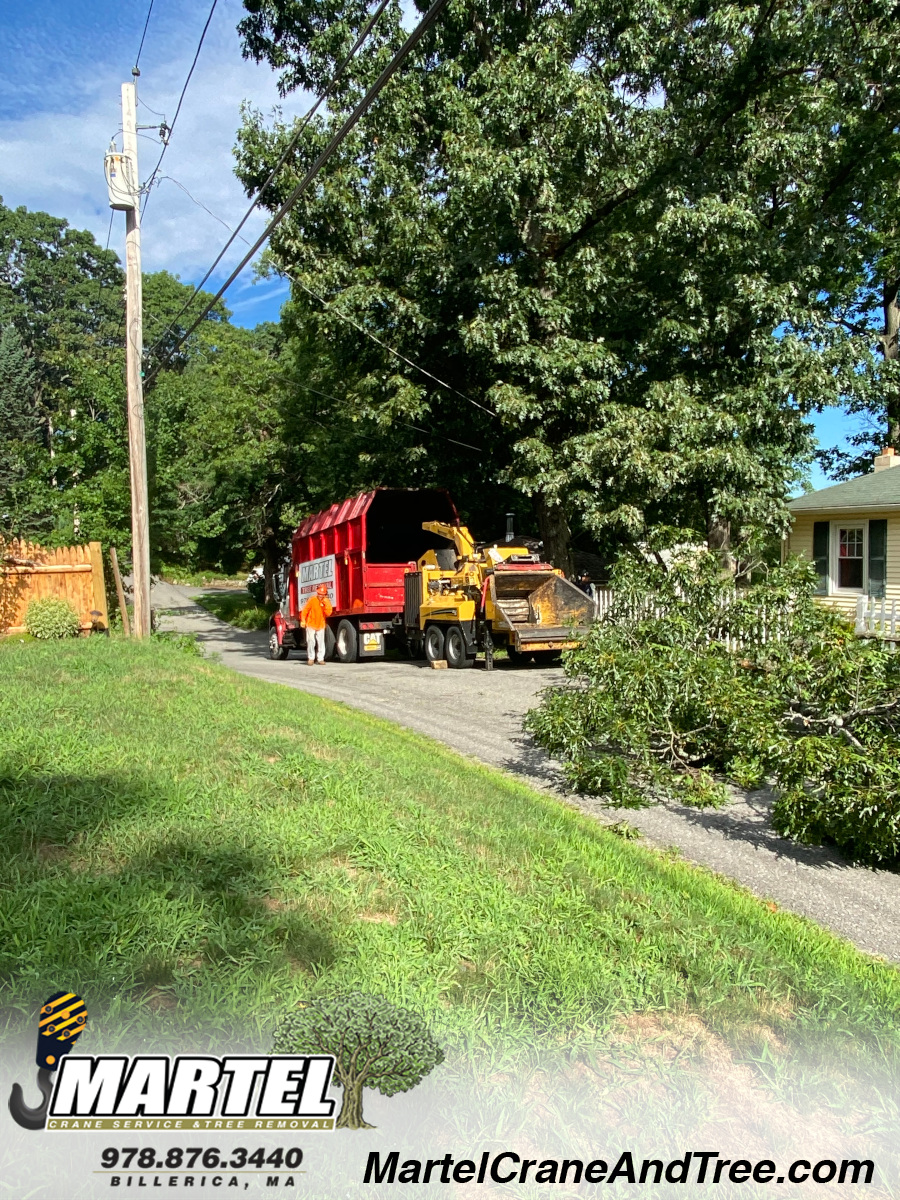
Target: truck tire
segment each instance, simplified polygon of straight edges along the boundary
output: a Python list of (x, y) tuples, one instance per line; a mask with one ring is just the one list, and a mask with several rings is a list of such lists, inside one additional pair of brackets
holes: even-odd
[(276, 626), (274, 624), (270, 624), (269, 635), (268, 650), (270, 659), (275, 660), (284, 660), (288, 658), (289, 652), (289, 648), (284, 646), (280, 643)]
[(343, 619), (338, 624), (335, 636), (335, 653), (339, 661), (343, 663), (357, 663), (358, 659), (359, 638), (357, 628), (351, 620)]
[(330, 661), (334, 658), (335, 654), (336, 643), (335, 632), (331, 625), (326, 625), (325, 634), (325, 657), (326, 661)]
[(452, 625), (447, 629), (444, 644), (444, 655), (450, 669), (460, 669), (473, 666), (475, 662), (474, 656), (469, 656), (462, 629), (457, 625)]
[(438, 624), (431, 624), (426, 627), (424, 642), (426, 659), (430, 662), (443, 660), (445, 637), (443, 629)]

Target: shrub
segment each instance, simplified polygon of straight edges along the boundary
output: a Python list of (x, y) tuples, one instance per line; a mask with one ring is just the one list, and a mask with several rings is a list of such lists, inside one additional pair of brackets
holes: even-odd
[(265, 603), (266, 593), (265, 577), (260, 575), (249, 578), (247, 584), (247, 590), (256, 604), (261, 606)]
[(38, 639), (58, 639), (77, 636), (80, 630), (80, 620), (78, 614), (69, 602), (59, 598), (47, 597), (31, 601), (26, 612), (25, 623), (27, 631)]
[(709, 556), (677, 563), (668, 574), (639, 563), (616, 572), (614, 608), (564, 660), (568, 684), (548, 690), (525, 721), (538, 743), (560, 760), (574, 789), (604, 795), (609, 803), (622, 806), (646, 803), (661, 795), (708, 806), (725, 800), (724, 780), (751, 789), (771, 780), (778, 790), (773, 819), (779, 832), (805, 842), (833, 841), (857, 859), (873, 863), (897, 860), (900, 852), (900, 657), (876, 642), (858, 638), (844, 618), (814, 603), (809, 565), (797, 561), (769, 571), (765, 582), (734, 592)]

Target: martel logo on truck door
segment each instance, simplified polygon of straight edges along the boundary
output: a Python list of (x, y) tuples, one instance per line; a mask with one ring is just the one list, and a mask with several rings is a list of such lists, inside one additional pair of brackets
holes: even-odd
[(329, 598), (334, 604), (335, 556), (332, 554), (300, 565), (297, 570), (300, 597), (304, 599), (315, 592), (317, 587), (324, 583), (328, 589)]

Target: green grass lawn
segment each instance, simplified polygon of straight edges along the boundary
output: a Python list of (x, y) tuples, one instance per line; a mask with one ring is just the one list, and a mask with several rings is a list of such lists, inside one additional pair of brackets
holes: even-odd
[(160, 570), (160, 576), (164, 582), (182, 586), (203, 587), (221, 585), (244, 586), (247, 576), (246, 572), (236, 575), (229, 575), (212, 570), (202, 571), (193, 571), (177, 566), (163, 566)]
[(270, 616), (275, 610), (276, 605), (260, 605), (246, 592), (220, 592), (210, 591), (196, 598), (196, 602), (220, 619), (244, 630), (267, 630)]
[(0, 650), (0, 1003), (9, 1027), (30, 1027), (36, 1004), (61, 985), (83, 994), (107, 1044), (137, 1028), (151, 1039), (195, 1029), (264, 1040), (278, 1012), (310, 995), (357, 989), (382, 993), (432, 1017), (449, 1045), (584, 1045), (631, 1014), (682, 1014), (748, 1049), (827, 1042), (830, 1054), (873, 1054), (894, 1060), (900, 1039), (900, 974), (804, 920), (779, 911), (713, 875), (619, 837), (561, 803), (408, 731), (298, 691), (248, 680), (160, 638), (143, 643), (97, 638), (49, 645), (8, 642)]

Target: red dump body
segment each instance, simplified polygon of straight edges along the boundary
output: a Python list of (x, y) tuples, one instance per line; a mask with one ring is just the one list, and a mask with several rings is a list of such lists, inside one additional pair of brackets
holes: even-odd
[(379, 488), (342, 502), (305, 519), (293, 534), (289, 590), (291, 615), (296, 615), (320, 583), (326, 583), (335, 610), (334, 618), (352, 615), (378, 616), (386, 620), (404, 611), (404, 574), (426, 550), (446, 547), (446, 540), (422, 530), (423, 521), (440, 521), (458, 525), (459, 517), (447, 491), (443, 489), (399, 489)]

